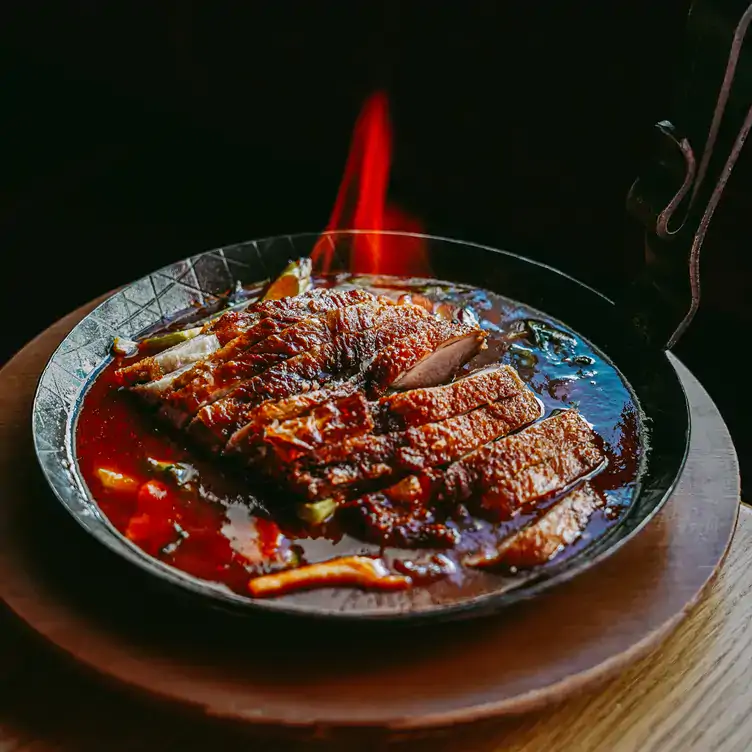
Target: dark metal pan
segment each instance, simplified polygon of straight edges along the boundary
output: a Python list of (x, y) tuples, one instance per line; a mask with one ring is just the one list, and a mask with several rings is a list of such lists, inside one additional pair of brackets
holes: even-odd
[[(133, 337), (197, 303), (210, 304), (237, 282), (245, 285), (276, 276), (292, 258), (310, 254), (319, 235), (295, 235), (255, 241), (211, 251), (161, 269), (114, 294), (77, 325), (52, 356), (40, 380), (33, 411), (35, 445), (40, 465), (56, 496), (81, 527), (114, 552), (134, 564), (174, 594), (188, 595), (208, 605), (241, 613), (276, 612), (326, 618), (395, 621), (466, 617), (495, 611), (573, 577), (608, 556), (641, 530), (668, 498), (682, 470), (689, 442), (689, 414), (681, 384), (666, 354), (690, 322), (699, 302), (698, 254), (712, 213), (751, 123), (750, 117), (741, 120), (733, 110), (723, 122), (725, 131), (715, 126), (728, 102), (740, 50), (732, 46), (730, 72), (710, 110), (712, 123), (696, 128), (692, 136), (682, 136), (668, 120), (657, 125), (659, 155), (651, 159), (630, 192), (628, 208), (645, 226), (646, 269), (622, 300), (616, 302), (559, 271), (508, 252), (456, 240), (424, 237), (431, 272), (436, 278), (488, 289), (561, 321), (600, 351), (621, 372), (641, 408), (644, 461), (629, 509), (617, 525), (573, 557), (523, 577), (511, 588), (506, 580), (500, 588), (435, 604), (412, 602), (410, 597), (346, 598), (291, 596), (279, 600), (255, 601), (187, 575), (152, 559), (125, 539), (104, 517), (81, 477), (75, 455), (75, 422), (86, 387), (110, 358), (112, 336)], [(689, 23), (690, 41), (694, 41), (699, 15), (707, 10), (705, 3), (696, 3)], [(337, 249), (345, 248), (355, 235), (351, 230), (329, 236)], [(728, 160), (719, 159), (717, 146), (732, 133)], [(748, 9), (734, 35), (743, 37), (751, 13)], [(702, 151), (693, 151), (699, 134), (710, 134)], [(693, 88), (707, 93), (707, 81), (697, 79)]]

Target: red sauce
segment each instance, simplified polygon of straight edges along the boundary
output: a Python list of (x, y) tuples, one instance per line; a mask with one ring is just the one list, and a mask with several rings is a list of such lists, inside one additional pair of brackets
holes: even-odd
[[(221, 462), (203, 457), (184, 435), (158, 422), (133, 395), (117, 387), (113, 374), (127, 359), (117, 359), (102, 371), (85, 394), (76, 429), (76, 452), (81, 473), (99, 506), (117, 530), (154, 557), (192, 575), (223, 584), (236, 592), (247, 593), (249, 577), (297, 562), (315, 562), (341, 555), (382, 553), (395, 571), (412, 574), (416, 584), (434, 587), (436, 578), (448, 577), (454, 587), (473, 588), (473, 579), (487, 576), (458, 566), (454, 553), (385, 551), (351, 538), (332, 528), (314, 537), (287, 521), (284, 513), (271, 520), (265, 509), (283, 510), (290, 505), (274, 491), (264, 494), (256, 480)], [(592, 483), (608, 502), (591, 520), (586, 535), (556, 559), (572, 555), (618, 520), (631, 501), (639, 463), (639, 413), (629, 390), (616, 369), (579, 336), (533, 310), (478, 289), (447, 287), (427, 289), (424, 282), (390, 280), (389, 293), (413, 291), (450, 305), (467, 305), (490, 333), (489, 348), (464, 368), (469, 369), (495, 362), (511, 363), (543, 401), (547, 412), (576, 404), (604, 440), (609, 466)], [(498, 525), (475, 519), (463, 522), (463, 550), (500, 538), (529, 519), (529, 515)], [(196, 470), (196, 477), (180, 485), (164, 463), (185, 463)], [(132, 479), (132, 483), (103, 483), (102, 468)], [(340, 278), (317, 281), (321, 284), (344, 280)]]

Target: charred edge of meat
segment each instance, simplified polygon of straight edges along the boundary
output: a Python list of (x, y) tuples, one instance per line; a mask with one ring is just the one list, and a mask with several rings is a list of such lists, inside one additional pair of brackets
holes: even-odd
[(315, 409), (332, 401), (337, 403), (342, 399), (346, 399), (358, 391), (359, 387), (355, 380), (334, 385), (335, 386), (276, 400), (266, 401), (252, 410), (247, 423), (238, 433), (238, 440), (236, 444), (229, 444), (226, 449), (227, 454), (239, 454), (258, 451), (259, 445), (263, 444), (263, 439), (267, 429), (290, 420), (307, 416)]
[(418, 505), (403, 504), (391, 500), (380, 494), (376, 493), (342, 506), (339, 513), (340, 520), (365, 540), (381, 545), (408, 548), (434, 548), (441, 549), (452, 548), (458, 543), (460, 536), (457, 530), (438, 518), (434, 509)]
[[(482, 406), (499, 403), (528, 388), (510, 366), (500, 366), (475, 373), (447, 385), (413, 390), (386, 397), (368, 405), (368, 414), (364, 411), (359, 397), (353, 398), (354, 384), (341, 395), (342, 389), (330, 389), (331, 403), (325, 405), (309, 404), (286, 417), (283, 410), (275, 414), (275, 420), (266, 419), (263, 433), (259, 420), (252, 417), (246, 430), (249, 436), (245, 443), (256, 443), (265, 436), (268, 442), (276, 443), (278, 435), (283, 437), (280, 447), (295, 445), (294, 455), (287, 458), (291, 460), (308, 453), (312, 461), (321, 463), (340, 461), (365, 448), (357, 442), (351, 446), (351, 439), (373, 433), (372, 442), (379, 443), (374, 435), (387, 433), (394, 434), (449, 419), (459, 420)], [(332, 457), (326, 458), (326, 447), (335, 447)], [(503, 417), (490, 407), (488, 412), (495, 417)], [(315, 454), (319, 449), (325, 454), (321, 459)], [(348, 416), (350, 420), (343, 422), (340, 416)], [(395, 447), (411, 442), (395, 442)], [(344, 444), (331, 444), (335, 440)], [(285, 437), (294, 437), (292, 442)], [(533, 418), (540, 417), (539, 411)]]
[(323, 445), (332, 444), (336, 445), (347, 437), (366, 433), (374, 427), (368, 404), (362, 392), (357, 392), (347, 397), (315, 408), (305, 416), (266, 426), (263, 438), (265, 442), (271, 446), (282, 462), (289, 463)]
[(205, 406), (216, 402), (251, 380), (284, 363), (333, 343), (342, 332), (356, 332), (366, 328), (387, 306), (377, 300), (327, 311), (321, 315), (307, 317), (275, 334), (270, 335), (238, 354), (235, 359), (217, 363), (207, 368), (182, 389), (169, 394), (165, 409), (170, 417), (181, 423)]
[(186, 387), (195, 379), (210, 373), (221, 364), (229, 361), (267, 337), (277, 334), (285, 329), (289, 324), (278, 319), (272, 318), (265, 318), (260, 320), (246, 331), (231, 340), (208, 358), (196, 364), (192, 370), (182, 375), (172, 383), (170, 392), (175, 392)]

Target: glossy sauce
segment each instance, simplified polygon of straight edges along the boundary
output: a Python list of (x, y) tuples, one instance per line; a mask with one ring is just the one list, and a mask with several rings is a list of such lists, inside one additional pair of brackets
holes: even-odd
[[(194, 576), (223, 584), (235, 592), (246, 594), (249, 577), (300, 561), (312, 563), (341, 555), (379, 552), (379, 548), (354, 539), (331, 526), (312, 537), (293, 517), (288, 498), (227, 464), (203, 459), (182, 434), (157, 421), (132, 394), (115, 388), (114, 371), (127, 360), (120, 358), (101, 371), (86, 393), (76, 426), (76, 451), (80, 472), (100, 507), (116, 529), (153, 556)], [(380, 294), (420, 293), (434, 301), (469, 308), (489, 334), (488, 348), (463, 368), (458, 377), (480, 366), (503, 362), (514, 366), (544, 404), (546, 417), (555, 410), (576, 406), (603, 440), (609, 464), (591, 483), (605, 499), (604, 507), (593, 516), (583, 537), (554, 558), (557, 563), (579, 551), (620, 519), (632, 500), (640, 462), (640, 414), (632, 394), (615, 367), (581, 337), (537, 311), (483, 290), (428, 281), (340, 275), (316, 280), (316, 285), (357, 284)], [(536, 512), (496, 525), (472, 517), (455, 521), (463, 536), (457, 550), (443, 552), (386, 550), (380, 552), (395, 571), (410, 575), (416, 584), (468, 589), (476, 579), (488, 577), (457, 565), (457, 554), (501, 538), (549, 507), (555, 498), (538, 506)], [(186, 463), (197, 470), (196, 477), (180, 486), (173, 475), (154, 468), (156, 463)], [(136, 484), (103, 483), (100, 468), (134, 479)]]

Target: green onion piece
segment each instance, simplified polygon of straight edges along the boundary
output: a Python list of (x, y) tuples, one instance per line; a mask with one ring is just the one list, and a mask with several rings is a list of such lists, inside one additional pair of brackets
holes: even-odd
[(144, 340), (140, 343), (141, 348), (152, 350), (163, 350), (194, 338), (201, 333), (203, 327), (196, 327), (194, 328), (172, 332), (148, 338)]
[(304, 521), (312, 525), (320, 525), (327, 521), (335, 512), (337, 508), (337, 503), (332, 497), (311, 503), (300, 504), (298, 508), (298, 516)]

